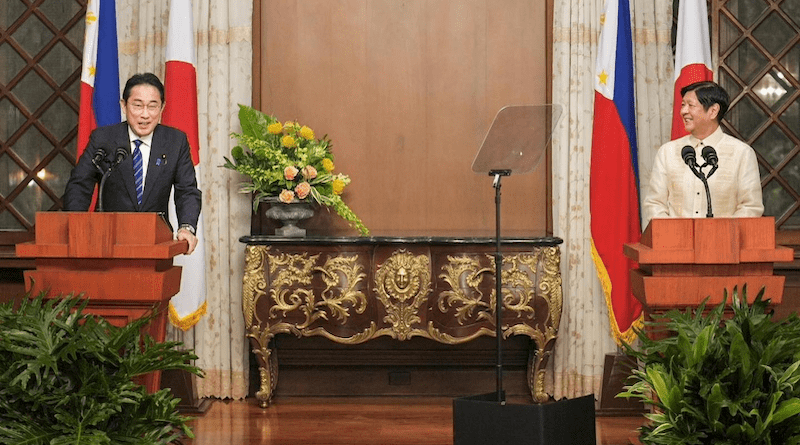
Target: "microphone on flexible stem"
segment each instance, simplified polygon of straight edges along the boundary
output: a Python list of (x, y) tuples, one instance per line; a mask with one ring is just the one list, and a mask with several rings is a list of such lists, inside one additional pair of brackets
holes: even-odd
[(701, 155), (706, 162), (702, 167), (709, 165), (713, 168), (707, 173), (706, 177), (710, 178), (715, 171), (717, 170), (718, 166), (718, 159), (717, 154), (714, 148), (710, 146), (705, 146), (702, 150)]
[[(713, 217), (712, 207), (710, 193), (707, 178), (702, 172), (701, 168), (698, 168), (696, 160), (696, 155), (693, 147), (688, 145), (683, 147), (681, 154), (684, 161), (690, 168), (695, 176), (697, 176), (703, 183), (705, 189), (707, 201), (707, 213), (706, 217)], [(704, 150), (703, 154), (704, 158), (706, 153)], [(716, 169), (715, 167), (712, 172)], [(716, 157), (715, 152), (714, 155)]]
[(694, 148), (688, 145), (684, 146), (681, 152), (681, 155), (684, 161), (690, 168), (694, 175), (702, 180), (703, 176), (698, 170), (698, 165), (696, 161), (696, 156)]
[(118, 165), (127, 157), (128, 153), (126, 149), (122, 147), (118, 147), (116, 150), (115, 155), (115, 161), (111, 169), (115, 168)]
[(115, 167), (117, 166), (124, 160), (128, 153), (126, 149), (122, 147), (118, 147), (115, 152), (115, 158), (114, 163), (110, 165), (108, 169), (104, 172), (99, 187), (98, 197), (97, 212), (103, 212), (103, 194), (106, 180), (109, 176)]
[(106, 159), (106, 152), (104, 148), (100, 147), (96, 151), (94, 156), (92, 160), (92, 164), (102, 173), (104, 173), (104, 168), (99, 164)]

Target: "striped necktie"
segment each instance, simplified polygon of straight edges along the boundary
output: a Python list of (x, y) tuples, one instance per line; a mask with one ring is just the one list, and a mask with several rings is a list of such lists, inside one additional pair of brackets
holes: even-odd
[(143, 164), (142, 155), (141, 151), (139, 147), (143, 142), (138, 139), (133, 141), (135, 145), (135, 148), (133, 154), (133, 164), (135, 180), (136, 192), (137, 196), (138, 204), (141, 205), (143, 196)]

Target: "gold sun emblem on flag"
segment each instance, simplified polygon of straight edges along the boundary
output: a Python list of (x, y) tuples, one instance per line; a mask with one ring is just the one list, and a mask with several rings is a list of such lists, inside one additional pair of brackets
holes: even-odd
[(598, 75), (598, 76), (600, 84), (605, 85), (606, 85), (609, 77), (608, 73), (604, 70)]

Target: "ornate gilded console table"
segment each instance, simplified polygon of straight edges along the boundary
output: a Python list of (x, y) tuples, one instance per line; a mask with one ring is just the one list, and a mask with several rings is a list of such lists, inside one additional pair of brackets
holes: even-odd
[[(260, 388), (256, 395), (262, 408), (268, 406), (277, 384), (278, 361), (273, 339), (276, 334), (290, 333), (300, 337), (321, 336), (340, 344), (359, 344), (383, 336), (401, 341), (419, 337), (450, 345), (468, 342), (481, 336), (495, 336), (494, 239), (489, 237), (325, 237), (287, 238), (268, 236), (245, 236), (239, 240), (246, 244), (246, 262), (243, 283), (243, 311), (247, 333), (259, 362)], [(527, 384), (533, 401), (542, 403), (549, 398), (544, 389), (545, 366), (554, 346), (562, 309), (559, 239), (551, 237), (503, 239), (503, 338), (515, 335), (528, 336), (532, 341), (528, 356)]]

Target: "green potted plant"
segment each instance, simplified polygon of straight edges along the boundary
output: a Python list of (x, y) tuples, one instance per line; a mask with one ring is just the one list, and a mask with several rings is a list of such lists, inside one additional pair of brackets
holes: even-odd
[(121, 328), (113, 326), (101, 318), (83, 313), (87, 301), (72, 297), (45, 300), (43, 294), (31, 299), (25, 297), (16, 311), (10, 302), (0, 306), (0, 439), (1, 444), (135, 444), (146, 445), (176, 443), (183, 436), (193, 437), (187, 423), (191, 418), (181, 416), (176, 408), (179, 401), (166, 389), (151, 394), (131, 379), (158, 370), (181, 369), (201, 376), (201, 370), (185, 363), (197, 358), (192, 352), (178, 349), (181, 344), (176, 342), (157, 343), (150, 337), (141, 335), (139, 330), (150, 321), (150, 317), (141, 318)]
[(241, 185), (240, 192), (254, 194), (253, 210), (257, 211), (259, 203), (263, 201), (287, 205), (295, 202), (316, 203), (333, 209), (362, 235), (368, 235), (369, 231), (359, 218), (344, 202), (341, 196), (344, 189), (350, 182), (349, 176), (334, 172), (335, 167), (330, 140), (325, 137), (318, 139), (311, 128), (294, 121), (279, 122), (276, 118), (245, 105), (239, 105), (239, 119), (243, 133), (233, 133), (239, 144), (231, 150), (231, 158), (225, 157), (223, 167), (234, 170), (248, 177), (249, 181)]
[(752, 304), (747, 304), (746, 286), (740, 296), (734, 287), (731, 304), (732, 316), (725, 313), (728, 296), (726, 291), (723, 303), (706, 313), (705, 303), (695, 310), (671, 311), (658, 321), (645, 325), (652, 332), (670, 332), (669, 336), (654, 341), (643, 332), (639, 332), (640, 347), (626, 346), (627, 353), (636, 358), (640, 365), (631, 378), (631, 384), (618, 396), (640, 398), (654, 409), (647, 417), (650, 422), (640, 428), (640, 441), (645, 444), (731, 444), (764, 444), (781, 445), (800, 444), (800, 320), (795, 314), (783, 321), (773, 321), (761, 290)]

